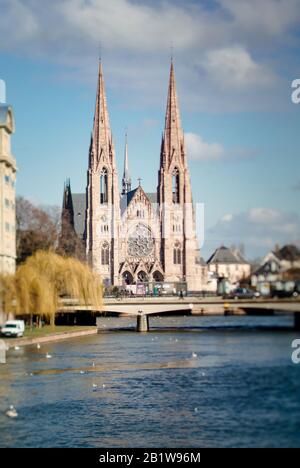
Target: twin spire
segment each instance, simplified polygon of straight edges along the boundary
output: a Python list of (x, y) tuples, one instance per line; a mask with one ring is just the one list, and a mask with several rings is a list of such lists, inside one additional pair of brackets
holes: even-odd
[(162, 137), (161, 152), (161, 166), (169, 166), (174, 158), (177, 158), (177, 161), (184, 159), (184, 134), (181, 126), (181, 122), (176, 87), (173, 60), (171, 59), (170, 75), (169, 80), (167, 103), (165, 121), (165, 129)]
[(114, 164), (113, 152), (112, 133), (111, 133), (109, 117), (107, 106), (104, 82), (102, 65), (101, 60), (99, 60), (98, 79), (96, 101), (92, 137), (91, 135), (90, 156), (90, 166), (94, 166), (102, 159)]
[[(115, 162), (112, 138), (104, 84), (103, 72), (101, 60), (99, 60), (98, 81), (94, 120), (90, 149), (90, 167), (97, 167), (100, 160), (107, 161), (115, 168)], [(161, 166), (169, 166), (174, 157), (180, 159), (184, 157), (184, 138), (181, 123), (176, 87), (173, 60), (171, 59), (167, 104), (165, 120), (165, 126), (162, 139), (161, 152)], [(129, 170), (127, 132), (125, 138), (124, 168), (122, 182), (122, 195), (131, 190), (131, 180)]]

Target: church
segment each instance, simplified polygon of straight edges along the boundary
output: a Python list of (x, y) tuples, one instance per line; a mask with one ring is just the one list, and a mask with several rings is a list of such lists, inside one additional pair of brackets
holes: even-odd
[(158, 162), (157, 190), (150, 193), (144, 191), (140, 179), (138, 186), (133, 187), (129, 169), (127, 139), (125, 147), (123, 176), (120, 190), (114, 145), (111, 129), (105, 91), (102, 64), (99, 60), (97, 92), (93, 126), (89, 150), (86, 194), (72, 194), (70, 180), (64, 185), (63, 216), (67, 213), (70, 224), (83, 244), (86, 260), (95, 272), (100, 275), (105, 285), (114, 285), (118, 286), (143, 284), (168, 283), (173, 290), (185, 284), (189, 291), (198, 291), (205, 288), (207, 270), (206, 265), (200, 255), (196, 233), (195, 213), (183, 130), (181, 124), (173, 62), (171, 61), (165, 122)]

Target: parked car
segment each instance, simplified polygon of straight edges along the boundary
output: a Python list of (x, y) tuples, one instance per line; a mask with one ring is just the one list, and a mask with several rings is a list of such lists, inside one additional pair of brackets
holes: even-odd
[(276, 289), (271, 291), (271, 297), (274, 298), (295, 298), (299, 296), (299, 292), (295, 289), (287, 291), (288, 290), (276, 290)]
[(235, 299), (254, 299), (257, 297), (259, 297), (259, 293), (248, 289), (246, 288), (237, 288), (229, 293), (227, 296), (228, 298)]
[(8, 337), (22, 337), (25, 330), (25, 324), (23, 320), (10, 320), (5, 323), (1, 328), (1, 335)]

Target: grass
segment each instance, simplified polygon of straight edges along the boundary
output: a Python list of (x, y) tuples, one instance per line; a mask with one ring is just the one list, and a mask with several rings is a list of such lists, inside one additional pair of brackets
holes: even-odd
[(31, 329), (26, 327), (24, 335), (23, 334), (24, 338), (36, 338), (41, 337), (48, 336), (52, 334), (56, 334), (68, 332), (72, 331), (74, 332), (86, 330), (95, 328), (95, 326), (57, 326), (53, 327), (49, 325), (47, 325), (41, 328), (34, 328), (30, 330)]

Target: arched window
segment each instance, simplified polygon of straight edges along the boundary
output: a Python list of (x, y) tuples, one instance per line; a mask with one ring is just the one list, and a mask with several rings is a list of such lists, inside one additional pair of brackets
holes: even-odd
[(108, 176), (106, 168), (103, 168), (100, 174), (100, 203), (103, 204), (107, 203), (108, 201)]
[(132, 285), (133, 283), (133, 278), (132, 274), (128, 271), (125, 271), (122, 275), (124, 283), (127, 285)]
[(140, 271), (137, 276), (137, 278), (139, 282), (143, 282), (143, 283), (148, 281), (148, 277), (146, 273), (144, 271)]
[(157, 271), (156, 270), (153, 274), (153, 280), (156, 282), (163, 282), (163, 276), (161, 272)]
[(101, 264), (104, 265), (109, 265), (110, 263), (110, 250), (109, 245), (106, 241), (102, 246), (101, 253)]
[(172, 197), (173, 203), (179, 203), (179, 172), (178, 168), (174, 168), (172, 175)]
[(181, 247), (179, 242), (177, 242), (174, 247), (173, 254), (173, 263), (176, 264), (181, 264), (182, 260)]

